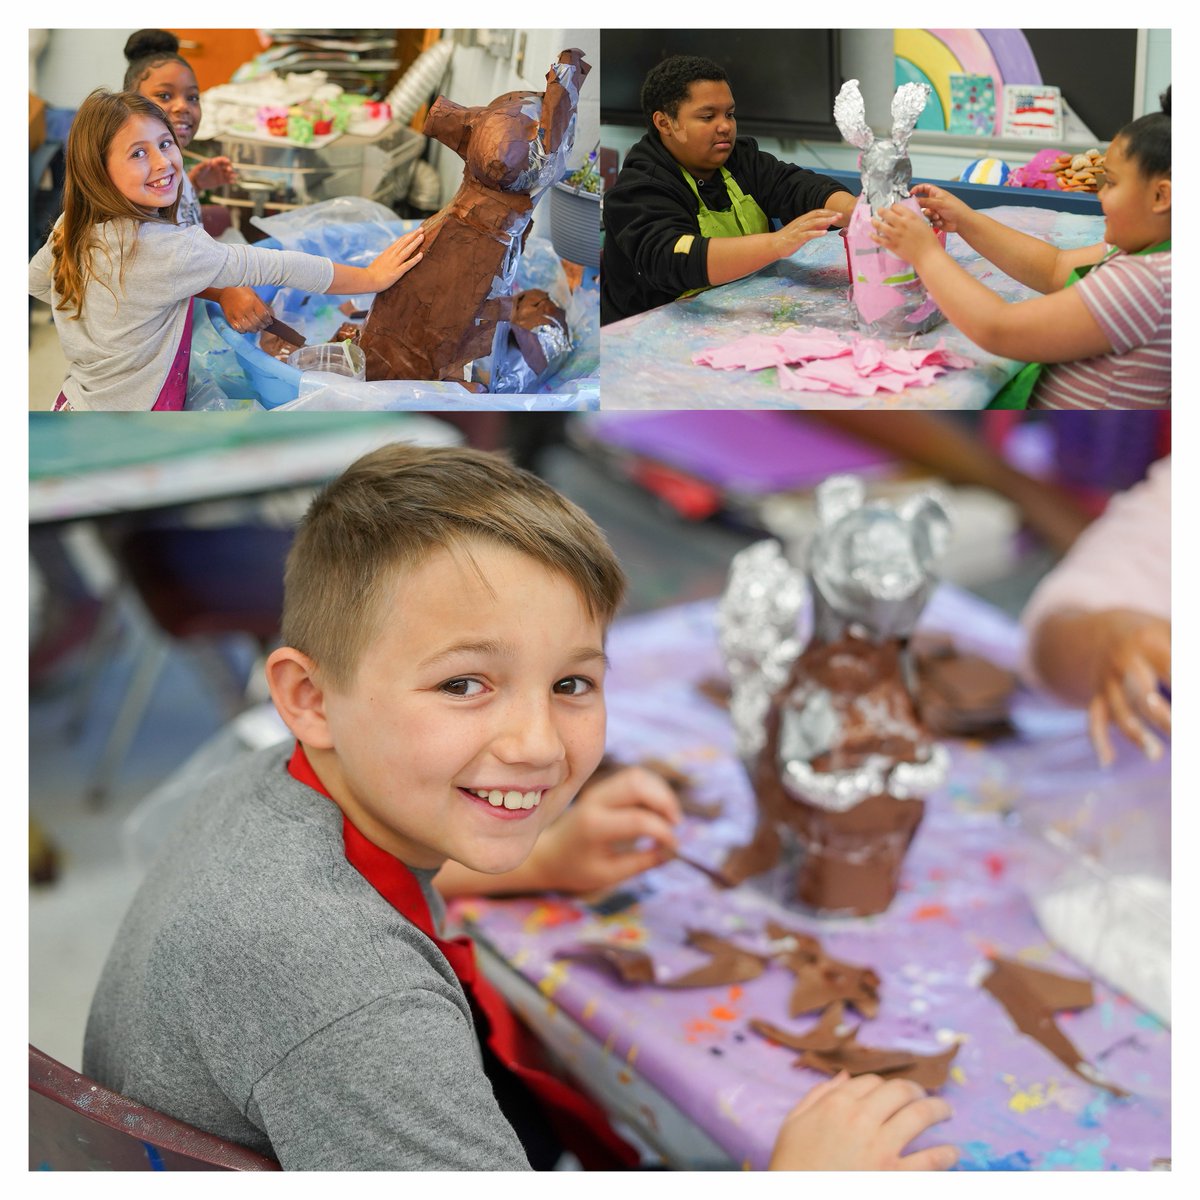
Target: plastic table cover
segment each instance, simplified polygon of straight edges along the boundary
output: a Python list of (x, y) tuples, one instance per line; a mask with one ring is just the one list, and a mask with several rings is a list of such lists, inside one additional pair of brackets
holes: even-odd
[[(944, 340), (946, 349), (973, 360), (972, 369), (948, 371), (929, 385), (863, 397), (783, 390), (775, 368), (756, 371), (718, 371), (693, 363), (694, 354), (750, 334), (777, 335), (789, 329), (824, 329), (851, 334), (856, 327), (847, 295), (848, 280), (843, 239), (832, 232), (807, 244), (795, 255), (750, 276), (603, 327), (601, 332), (603, 408), (864, 408), (979, 409), (985, 407), (1021, 364), (985, 353), (946, 321), (915, 339), (894, 339), (894, 344), (930, 348)], [(1014, 205), (988, 209), (988, 214), (1006, 225), (1065, 249), (1097, 243), (1103, 236), (1103, 217)], [(1009, 302), (1029, 298), (1035, 294), (984, 260), (956, 235), (948, 236), (947, 250), (961, 266)]]
[[(992, 953), (1080, 978), (1087, 973), (1050, 945), (1036, 923), (1027, 888), (1032, 837), (1007, 813), (1022, 802), (1113, 780), (1095, 765), (1081, 714), (1022, 690), (1013, 709), (1019, 735), (997, 743), (952, 742), (949, 781), (928, 799), (927, 814), (908, 856), (900, 893), (887, 913), (868, 919), (817, 919), (786, 903), (786, 867), (733, 891), (721, 891), (688, 865), (673, 861), (626, 884), (623, 904), (596, 906), (568, 897), (459, 900), (451, 913), (538, 992), (533, 1025), (569, 1022), (582, 1068), (584, 1037), (618, 1068), (646, 1128), (662, 1128), (684, 1116), (737, 1164), (763, 1168), (784, 1114), (823, 1076), (791, 1065), (796, 1055), (753, 1034), (748, 1023), (753, 1016), (799, 1033), (814, 1025), (817, 1015), (789, 1020), (786, 1005), (794, 977), (779, 966), (740, 986), (677, 991), (623, 985), (600, 966), (555, 959), (557, 951), (596, 938), (647, 951), (666, 974), (696, 966), (704, 957), (683, 944), (687, 928), (706, 929), (753, 948), (769, 919), (819, 938), (828, 955), (873, 968), (881, 975), (881, 1010), (858, 1035), (865, 1044), (935, 1052), (960, 1044), (944, 1094), (955, 1115), (913, 1145), (954, 1142), (964, 1170), (1146, 1169), (1170, 1156), (1170, 1033), (1161, 1023), (1098, 981), (1092, 1009), (1057, 1015), (1060, 1026), (1090, 1062), (1132, 1094), (1120, 1100), (1072, 1075), (1036, 1041), (1019, 1033), (997, 1001), (978, 985)], [(715, 604), (704, 601), (619, 622), (609, 639), (609, 752), (623, 761), (662, 758), (697, 780), (696, 799), (723, 806), (716, 820), (684, 819), (680, 837), (682, 852), (709, 865), (721, 862), (725, 848), (749, 840), (755, 805), (735, 749), (728, 714), (696, 690), (703, 679), (724, 674), (714, 628)], [(921, 628), (951, 632), (960, 648), (1012, 666), (1020, 650), (1020, 632), (1008, 619), (978, 599), (943, 584), (922, 617)], [(1140, 784), (1160, 783), (1170, 764), (1151, 764), (1124, 746), (1115, 769), (1134, 808)], [(676, 1111), (654, 1113), (654, 1095), (665, 1098)]]

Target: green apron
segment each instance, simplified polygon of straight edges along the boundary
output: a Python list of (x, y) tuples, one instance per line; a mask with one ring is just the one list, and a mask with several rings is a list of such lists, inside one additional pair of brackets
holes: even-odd
[[(694, 177), (682, 167), (681, 172), (698, 201), (698, 223), (701, 236), (708, 238), (733, 237), (769, 232), (770, 226), (768, 218), (752, 196), (743, 193), (730, 173), (725, 167), (719, 169), (732, 205), (728, 211), (720, 212), (708, 209), (701, 198)], [(697, 294), (708, 288), (696, 288), (683, 293), (680, 299)]]
[[(995, 409), (1026, 409), (1033, 391), (1045, 367), (1042, 363), (1029, 363), (1022, 368), (1020, 372), (1008, 381), (987, 407)], [(1099, 263), (1089, 264), (1073, 269), (1064, 287), (1071, 287), (1092, 270), (1111, 258), (1120, 251), (1114, 247)], [(1138, 255), (1169, 251), (1171, 247), (1170, 238), (1160, 243), (1134, 253)]]

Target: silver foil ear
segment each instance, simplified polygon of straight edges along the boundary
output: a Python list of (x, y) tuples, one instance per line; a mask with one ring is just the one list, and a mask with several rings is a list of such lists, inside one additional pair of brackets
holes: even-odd
[(806, 587), (803, 575), (786, 560), (778, 542), (769, 539), (754, 544), (734, 556), (717, 614), (719, 642), (727, 665), (731, 686), (730, 710), (739, 754), (747, 763), (757, 757), (765, 741), (765, 721), (771, 697), (784, 684), (789, 669), (804, 643), (798, 632), (799, 619), (805, 603)]
[(865, 503), (862, 482), (856, 476), (831, 476), (815, 490), (821, 525), (808, 550), (806, 565), (813, 592), (815, 634), (825, 640), (835, 640), (845, 628), (857, 625), (864, 635), (875, 640), (910, 634), (937, 580), (933, 569), (949, 543), (950, 518), (936, 494), (925, 493), (896, 504), (879, 501)]
[(903, 154), (920, 116), (932, 95), (932, 89), (927, 83), (911, 82), (901, 86), (894, 95), (891, 108), (893, 123), (891, 136), (898, 152)]
[(833, 111), (835, 122), (844, 139), (861, 150), (871, 145), (874, 140), (874, 134), (867, 122), (865, 114), (865, 103), (859, 89), (859, 81), (851, 78), (843, 84), (834, 102)]

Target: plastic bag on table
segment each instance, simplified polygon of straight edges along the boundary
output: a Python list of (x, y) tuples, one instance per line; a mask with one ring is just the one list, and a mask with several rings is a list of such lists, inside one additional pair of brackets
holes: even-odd
[(483, 409), (509, 411), (596, 411), (599, 407), (599, 383), (594, 377), (572, 381), (561, 391), (551, 394), (516, 394), (479, 396), (453, 383), (398, 380), (360, 382), (316, 372), (307, 372), (302, 378), (297, 399), (278, 406), (274, 411), (479, 411)]
[[(398, 222), (395, 212), (382, 204), (362, 197), (342, 196), (270, 216), (253, 216), (250, 221), (254, 226), (279, 241), (284, 249), (309, 249), (300, 242), (314, 236), (320, 238), (327, 226), (368, 225), (385, 227)], [(386, 246), (386, 239), (379, 248)]]
[(493, 355), (490, 392), (495, 393), (516, 393), (536, 391), (540, 382), (562, 366), (571, 350), (571, 339), (565, 312), (540, 288), (523, 291), (516, 297), (506, 339), (498, 343)]
[[(342, 197), (265, 219), (263, 223), (284, 222), (272, 234), (284, 248), (325, 256), (337, 262), (364, 267), (400, 236), (418, 227), (419, 222), (398, 220), (391, 211), (374, 202), (351, 197)], [(319, 295), (290, 288), (282, 288), (274, 296), (271, 307), (279, 319), (297, 328), (311, 344), (331, 339), (348, 316), (340, 307), (347, 302), (357, 311), (367, 311), (374, 298), (369, 294), (355, 296)], [(337, 223), (355, 215), (368, 219), (347, 223)]]
[(569, 340), (564, 346), (550, 330), (547, 344), (552, 360), (536, 379), (530, 371), (515, 389), (498, 382), (495, 391), (559, 390), (567, 382), (598, 376), (600, 356), (599, 293), (594, 276), (572, 290), (562, 264), (549, 239), (534, 235), (529, 239), (517, 270), (516, 285), (518, 289), (543, 289), (565, 313)]
[(248, 398), (232, 398), (227, 396), (215, 380), (190, 378), (183, 410), (192, 412), (203, 411), (265, 411), (256, 399)]

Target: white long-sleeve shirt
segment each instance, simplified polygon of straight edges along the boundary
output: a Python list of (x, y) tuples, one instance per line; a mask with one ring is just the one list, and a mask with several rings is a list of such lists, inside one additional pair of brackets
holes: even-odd
[(327, 257), (217, 242), (200, 227), (120, 220), (97, 226), (92, 262), (95, 274), (87, 283), (81, 318), (54, 308), (59, 299), (52, 286), (53, 257), (49, 240), (29, 264), (29, 294), (52, 304), (54, 320), (69, 370), (62, 390), (73, 409), (147, 411), (155, 404), (181, 342), (189, 304), (193, 296), (210, 287), (285, 285), (312, 292), (324, 292), (333, 281), (333, 265)]

